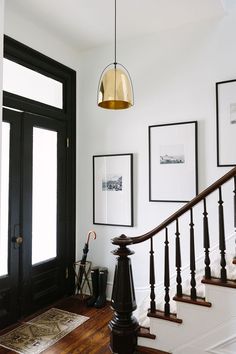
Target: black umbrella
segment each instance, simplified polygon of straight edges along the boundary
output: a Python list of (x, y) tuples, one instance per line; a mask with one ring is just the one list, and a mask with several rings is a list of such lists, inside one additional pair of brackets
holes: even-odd
[(83, 289), (80, 287), (82, 287), (83, 277), (86, 265), (87, 254), (89, 250), (88, 245), (89, 247), (89, 243), (90, 237), (92, 234), (93, 236), (94, 241), (96, 238), (96, 233), (94, 230), (90, 230), (92, 231), (89, 231), (87, 236), (87, 240), (85, 244), (83, 249), (83, 253), (82, 258), (80, 262), (78, 274), (78, 282), (77, 287), (78, 285), (78, 291)]

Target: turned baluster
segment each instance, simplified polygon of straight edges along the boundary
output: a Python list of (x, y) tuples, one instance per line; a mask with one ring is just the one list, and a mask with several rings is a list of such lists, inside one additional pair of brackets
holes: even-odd
[(180, 237), (178, 219), (176, 219), (176, 234), (175, 232), (176, 238), (176, 270), (177, 274), (176, 278), (177, 288), (177, 296), (182, 296), (182, 286), (181, 269), (181, 254), (180, 241)]
[(151, 313), (155, 313), (156, 308), (155, 297), (155, 274), (154, 257), (153, 243), (153, 239), (151, 236), (150, 241), (150, 290), (151, 288), (150, 297), (150, 311)]
[(191, 287), (191, 292), (190, 292), (192, 301), (193, 300), (196, 300), (197, 296), (196, 291), (196, 285), (195, 272), (196, 268), (195, 259), (195, 249), (194, 232), (193, 213), (192, 209), (190, 209), (190, 251), (190, 267), (191, 279), (190, 283)]
[(203, 203), (204, 203), (203, 222), (203, 236), (204, 240), (203, 240), (205, 252), (205, 261), (204, 259), (205, 265), (205, 278), (207, 279), (211, 279), (210, 256), (209, 258), (209, 254), (210, 244), (209, 231), (208, 218), (208, 214), (206, 206), (206, 200), (204, 197)]
[(225, 237), (224, 218), (224, 212), (223, 208), (222, 191), (220, 186), (219, 189), (219, 202), (218, 200), (219, 205), (218, 209), (219, 213), (219, 246), (221, 258), (221, 263), (220, 261), (221, 269), (221, 280), (224, 282), (226, 282), (227, 278), (226, 263), (225, 252), (226, 248), (225, 241)]
[(170, 314), (170, 303), (169, 305), (170, 299), (169, 293), (170, 281), (169, 262), (169, 249), (168, 234), (168, 230), (166, 227), (165, 238), (165, 259), (164, 278), (165, 296), (165, 303), (164, 308), (165, 316), (171, 315)]
[[(234, 176), (234, 192), (233, 190), (234, 194), (234, 226), (236, 232), (236, 176)], [(235, 255), (233, 261), (234, 264), (236, 264), (236, 238), (235, 240)]]
[(234, 176), (234, 192), (233, 190), (234, 194), (234, 227), (236, 230), (236, 176)]

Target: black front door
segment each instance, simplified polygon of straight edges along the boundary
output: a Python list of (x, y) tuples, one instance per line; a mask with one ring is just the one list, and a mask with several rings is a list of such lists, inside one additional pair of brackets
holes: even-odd
[(2, 134), (3, 138), (2, 189), (2, 218), (0, 242), (1, 249), (0, 266), (0, 327), (3, 327), (23, 316), (54, 301), (66, 294), (68, 287), (68, 257), (67, 240), (68, 240), (66, 219), (67, 168), (66, 123), (43, 116), (4, 108), (3, 113), (3, 125)]

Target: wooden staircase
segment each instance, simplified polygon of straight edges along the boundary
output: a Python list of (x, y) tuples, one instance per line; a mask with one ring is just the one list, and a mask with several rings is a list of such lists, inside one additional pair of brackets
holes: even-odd
[[(115, 272), (112, 297), (112, 306), (114, 310), (114, 316), (109, 326), (111, 331), (111, 347), (114, 353), (125, 354), (139, 353), (140, 348), (150, 354), (150, 348), (157, 350), (156, 353), (190, 354), (217, 353), (225, 353), (217, 349), (227, 345), (231, 349), (235, 344), (235, 349), (232, 353), (236, 353), (236, 335), (229, 338), (224, 338), (224, 333), (236, 332), (236, 308), (234, 311), (236, 280), (227, 279), (224, 205), (222, 189), (227, 182), (233, 181), (232, 195), (234, 208), (232, 224), (232, 228), (236, 229), (236, 168), (233, 169), (209, 187), (151, 231), (143, 235), (135, 237), (128, 237), (124, 235), (113, 239), (113, 244), (119, 247), (112, 253), (118, 257)], [(132, 314), (136, 308), (136, 304), (130, 256), (134, 253), (128, 247), (148, 240), (150, 244), (150, 307), (147, 314), (150, 320), (150, 329), (142, 328)], [(218, 192), (218, 212), (216, 216), (219, 228), (219, 259), (220, 278), (212, 277), (211, 262), (211, 251), (207, 204), (207, 199), (214, 191)], [(205, 287), (205, 298), (198, 296), (196, 282), (195, 238), (194, 209), (197, 204), (202, 204), (202, 213), (204, 265), (204, 272), (202, 282)], [(157, 309), (155, 289), (155, 257), (153, 242), (153, 238), (165, 230), (165, 239), (163, 247), (164, 255), (164, 269), (163, 282), (164, 294), (163, 309)], [(184, 294), (182, 282), (181, 238), (179, 222), (183, 215), (189, 215), (190, 269), (190, 282), (189, 294)], [(176, 294), (173, 299), (176, 303), (176, 313), (171, 313), (170, 300), (170, 290), (169, 229), (171, 224), (175, 224), (175, 256), (176, 278)], [(221, 342), (213, 344), (214, 334)], [(235, 256), (231, 263), (236, 264)], [(231, 353), (228, 348), (226, 353)]]
[[(219, 338), (219, 334), (222, 336), (221, 341), (226, 341), (231, 336), (223, 331), (213, 338), (215, 340), (208, 340), (209, 335), (216, 326), (220, 328), (228, 323), (232, 322), (236, 315), (236, 310), (234, 310), (235, 295), (236, 281), (229, 280), (222, 284), (221, 279), (214, 278), (211, 281), (203, 279), (206, 288), (205, 293), (206, 298), (200, 298), (199, 301), (191, 301), (188, 296), (184, 295), (179, 298), (175, 296), (174, 299), (177, 303), (177, 310), (173, 320), (168, 319), (164, 316), (160, 316), (157, 310), (157, 316), (151, 316), (150, 327), (149, 332), (146, 328), (146, 336), (138, 339), (138, 344), (154, 348), (160, 348), (174, 354), (187, 354), (192, 353), (192, 348), (188, 346), (193, 342), (194, 349), (197, 354), (201, 354), (211, 352), (205, 350), (215, 346)], [(236, 320), (234, 325), (231, 324), (231, 331), (236, 332)], [(236, 353), (234, 351), (230, 351), (225, 349), (222, 353)], [(236, 346), (236, 336), (232, 337), (234, 345)], [(220, 353), (222, 352), (216, 350), (211, 353)], [(167, 338), (171, 338), (170, 342)], [(172, 321), (171, 326), (169, 321)], [(204, 341), (201, 340), (203, 336)]]

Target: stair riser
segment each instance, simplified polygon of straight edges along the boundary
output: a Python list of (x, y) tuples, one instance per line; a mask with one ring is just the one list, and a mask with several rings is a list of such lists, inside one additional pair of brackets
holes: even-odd
[[(172, 352), (176, 348), (177, 348), (187, 341), (191, 341), (197, 336), (201, 335), (216, 325), (222, 322), (218, 315), (214, 316), (214, 313), (212, 313), (211, 308), (206, 308), (184, 303), (177, 303), (177, 309), (178, 317), (183, 319), (183, 323), (179, 325), (174, 323), (170, 323), (167, 321), (161, 320), (157, 320), (151, 317), (150, 328), (150, 332), (156, 334), (158, 339), (157, 340), (156, 348)], [(168, 337), (172, 339), (170, 341), (166, 341), (166, 333), (168, 333)]]
[(222, 314), (224, 311), (228, 312), (233, 315), (236, 315), (235, 299), (236, 293), (236, 289), (234, 289), (223, 287), (213, 285), (205, 284), (205, 293), (206, 299), (214, 304), (214, 308), (218, 311), (222, 311)]

